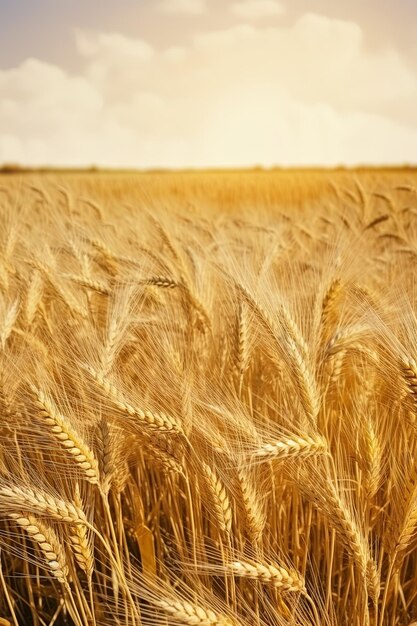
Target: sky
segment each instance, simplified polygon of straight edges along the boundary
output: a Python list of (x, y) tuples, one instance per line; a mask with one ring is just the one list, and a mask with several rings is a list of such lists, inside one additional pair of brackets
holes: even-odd
[(0, 0), (0, 162), (27, 165), (128, 167), (143, 168), (163, 167), (316, 166), (375, 164), (417, 164), (417, 0), (195, 0)]

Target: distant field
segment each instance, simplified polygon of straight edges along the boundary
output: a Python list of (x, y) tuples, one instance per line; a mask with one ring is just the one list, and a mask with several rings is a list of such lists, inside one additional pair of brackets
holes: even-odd
[(161, 173), (65, 172), (0, 172), (0, 626), (180, 625), (209, 626), (411, 626), (417, 624), (417, 284), (417, 169), (299, 170)]
[(360, 193), (359, 188), (363, 187), (372, 205), (382, 204), (371, 195), (375, 192), (388, 193), (401, 202), (407, 202), (407, 196), (397, 190), (398, 186), (417, 185), (417, 168), (367, 168), (353, 170), (310, 170), (306, 169), (282, 170), (215, 170), (204, 172), (195, 171), (173, 172), (156, 172), (78, 171), (48, 171), (42, 172), (17, 170), (11, 174), (0, 171), (0, 185), (8, 187), (12, 186), (37, 184), (50, 190), (62, 186), (74, 194), (74, 200), (83, 193), (106, 202), (120, 199), (124, 202), (144, 200), (151, 206), (162, 200), (175, 206), (183, 200), (200, 201), (200, 206), (193, 207), (200, 210), (207, 209), (222, 212), (225, 208), (238, 210), (255, 208), (268, 209), (282, 205), (292, 209), (301, 207), (306, 210), (311, 206), (311, 201), (321, 197), (334, 197), (336, 189), (343, 195), (343, 202), (348, 203), (350, 193)]

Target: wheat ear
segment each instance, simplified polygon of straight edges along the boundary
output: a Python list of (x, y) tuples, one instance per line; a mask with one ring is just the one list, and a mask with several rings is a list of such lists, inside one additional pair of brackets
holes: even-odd
[(382, 452), (378, 434), (370, 418), (365, 418), (365, 425), (364, 440), (366, 456), (365, 462), (366, 464), (366, 487), (367, 497), (372, 500), (378, 491), (381, 482)]
[(67, 275), (64, 277), (76, 284), (89, 290), (94, 291), (103, 295), (110, 295), (110, 288), (106, 285), (100, 281), (87, 278), (88, 277), (73, 275)]
[(372, 598), (376, 602), (378, 598), (380, 589), (379, 576), (376, 565), (370, 553), (368, 543), (364, 537), (357, 523), (346, 506), (332, 484), (326, 484), (325, 495), (321, 503), (315, 502), (318, 506), (327, 516), (330, 522), (340, 535), (345, 538), (347, 551), (352, 555), (362, 578), (365, 582)]
[(50, 427), (50, 431), (55, 438), (82, 471), (86, 480), (92, 484), (99, 484), (99, 479), (98, 463), (92, 450), (88, 445), (71, 425), (66, 417), (60, 414), (56, 406), (51, 397), (41, 390), (37, 389), (34, 385), (30, 385), (31, 390), (35, 398), (35, 403), (45, 424)]
[(304, 580), (297, 572), (288, 570), (280, 565), (264, 564), (266, 563), (243, 561), (239, 560), (226, 565), (227, 569), (236, 576), (260, 581), (265, 584), (269, 584), (282, 591), (293, 592), (301, 592), (305, 591)]
[[(94, 567), (94, 558), (91, 543), (89, 539), (88, 530), (86, 524), (73, 524), (70, 528), (70, 535), (69, 537), (75, 559), (80, 568), (84, 571), (89, 578), (91, 577)], [(77, 483), (74, 498), (74, 505), (80, 510), (82, 510), (82, 503)]]
[(20, 527), (25, 531), (34, 543), (40, 550), (43, 556), (47, 570), (62, 584), (68, 587), (67, 577), (68, 575), (68, 568), (63, 547), (54, 531), (48, 524), (32, 515), (28, 515), (21, 513), (9, 513), (8, 517), (13, 520)]
[(42, 297), (42, 291), (43, 283), (41, 275), (39, 271), (35, 269), (29, 283), (26, 297), (25, 308), (25, 317), (26, 323), (29, 328), (31, 327), (35, 318), (39, 303)]
[(408, 389), (411, 398), (414, 406), (414, 410), (417, 410), (417, 364), (415, 360), (411, 358), (404, 356), (400, 362), (400, 366), (401, 372)]
[(98, 424), (97, 433), (97, 448), (101, 480), (101, 487), (104, 494), (108, 494), (111, 488), (115, 470), (113, 455), (113, 443), (111, 438), (110, 427), (108, 422), (103, 416)]
[(218, 524), (221, 531), (230, 534), (232, 526), (232, 510), (228, 494), (225, 486), (218, 475), (210, 467), (210, 466), (203, 462), (202, 466), (204, 479), (212, 502), (215, 515)]
[(244, 469), (241, 466), (238, 470), (238, 478), (241, 491), (244, 508), (247, 524), (247, 529), (249, 537), (254, 544), (258, 544), (260, 542), (266, 521), (266, 517), (264, 508), (262, 505), (260, 497), (256, 490), (253, 482), (250, 477)]
[(183, 434), (182, 427), (174, 418), (163, 413), (149, 410), (145, 410), (133, 406), (126, 401), (121, 393), (115, 386), (110, 383), (98, 372), (91, 367), (87, 365), (84, 368), (100, 387), (119, 409), (132, 418), (136, 418), (139, 423), (152, 430), (174, 434)]
[(329, 287), (326, 292), (322, 301), (321, 312), (321, 333), (324, 337), (328, 329), (330, 317), (340, 293), (342, 289), (342, 283), (339, 278), (335, 278), (331, 283)]
[(86, 517), (83, 511), (77, 507), (74, 503), (68, 502), (45, 493), (37, 489), (14, 485), (0, 485), (0, 508), (2, 504), (8, 511), (17, 512), (21, 510), (26, 511), (34, 511), (37, 515), (46, 516), (57, 521), (77, 524), (87, 523)]
[(19, 311), (19, 302), (17, 299), (6, 311), (1, 322), (0, 331), (0, 344), (3, 350), (5, 349), (6, 343), (14, 327)]
[(301, 403), (307, 416), (312, 424), (316, 424), (317, 418), (320, 408), (320, 392), (314, 375), (307, 361), (303, 356), (297, 344), (293, 341), (291, 337), (287, 337), (287, 343), (290, 350), (290, 354), (293, 374), (295, 379), (296, 386), (300, 394)]
[(237, 626), (237, 624), (228, 617), (216, 613), (210, 609), (201, 607), (184, 600), (167, 600), (161, 599), (154, 601), (154, 604), (162, 609), (166, 613), (173, 617), (177, 623), (192, 626)]
[(320, 436), (313, 437), (306, 435), (302, 437), (294, 435), (287, 438), (266, 443), (258, 448), (253, 452), (253, 457), (262, 458), (266, 460), (294, 458), (307, 457), (318, 454), (322, 454), (327, 452), (327, 442), (325, 438)]
[(172, 289), (182, 286), (176, 280), (169, 277), (161, 276), (154, 276), (149, 278), (148, 278), (141, 281), (141, 284), (158, 287), (164, 289)]

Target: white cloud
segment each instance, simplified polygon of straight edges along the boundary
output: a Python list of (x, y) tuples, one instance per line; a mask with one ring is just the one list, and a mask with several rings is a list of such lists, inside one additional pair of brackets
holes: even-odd
[[(283, 90), (276, 89), (267, 84), (255, 84), (244, 91), (232, 92), (217, 102), (206, 122), (206, 129), (202, 161), (209, 160), (213, 154), (221, 155), (221, 164), (231, 166), (237, 163), (253, 163), (308, 165), (323, 165), (371, 163), (413, 162), (416, 158), (415, 143), (417, 139), (417, 130), (387, 119), (382, 116), (353, 111), (343, 114), (325, 104), (319, 103), (312, 105), (302, 103)], [(251, 160), (245, 159), (245, 155), (251, 155)]]
[(164, 57), (174, 63), (176, 62), (183, 61), (185, 58), (187, 53), (186, 49), (180, 46), (174, 46), (169, 48), (164, 51)]
[(204, 62), (216, 67), (216, 82), (223, 84), (239, 82), (243, 84), (263, 80), (287, 88), (289, 92), (303, 101), (312, 102), (323, 102), (342, 110), (355, 107), (369, 111), (384, 111), (385, 103), (417, 97), (417, 72), (395, 50), (387, 48), (374, 53), (367, 52), (363, 44), (364, 35), (359, 26), (351, 22), (330, 19), (312, 14), (305, 14), (290, 27), (284, 26), (258, 28), (247, 25), (240, 25), (228, 29), (201, 34), (194, 38), (196, 48), (204, 57)]
[(83, 69), (74, 75), (53, 65), (31, 58), (13, 69), (0, 71), (0, 162), (18, 161), (24, 163), (69, 165), (96, 164), (120, 166), (182, 166), (274, 164), (352, 164), (360, 162), (403, 162), (416, 160), (417, 122), (401, 122), (404, 107), (410, 110), (417, 97), (417, 71), (392, 48), (370, 52), (364, 45), (364, 33), (357, 24), (306, 14), (293, 24), (262, 28), (245, 24), (197, 35), (189, 43), (160, 50), (141, 39), (115, 34), (76, 33), (76, 45)]
[(231, 11), (236, 15), (243, 18), (255, 19), (260, 18), (276, 16), (279, 16), (285, 13), (285, 6), (280, 2), (276, 0), (242, 0), (231, 5)]
[(154, 52), (153, 48), (145, 41), (141, 39), (128, 37), (115, 33), (103, 34), (87, 33), (83, 31), (76, 31), (76, 42), (78, 50), (83, 56), (92, 58), (99, 57), (104, 58), (108, 61), (115, 52), (120, 60), (122, 56), (125, 60), (136, 61), (140, 61), (147, 60), (153, 56)]
[(167, 13), (174, 14), (178, 13), (180, 14), (199, 15), (204, 13), (207, 9), (206, 0), (160, 0), (158, 6), (160, 10)]

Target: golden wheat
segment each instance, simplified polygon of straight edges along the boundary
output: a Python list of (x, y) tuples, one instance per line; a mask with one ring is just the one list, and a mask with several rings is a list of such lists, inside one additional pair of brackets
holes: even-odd
[(201, 626), (410, 626), (417, 619), (417, 305), (415, 282), (417, 239), (416, 173), (412, 170), (213, 173), (0, 175), (0, 609), (0, 623), (15, 626), (143, 626), (187, 624)]

